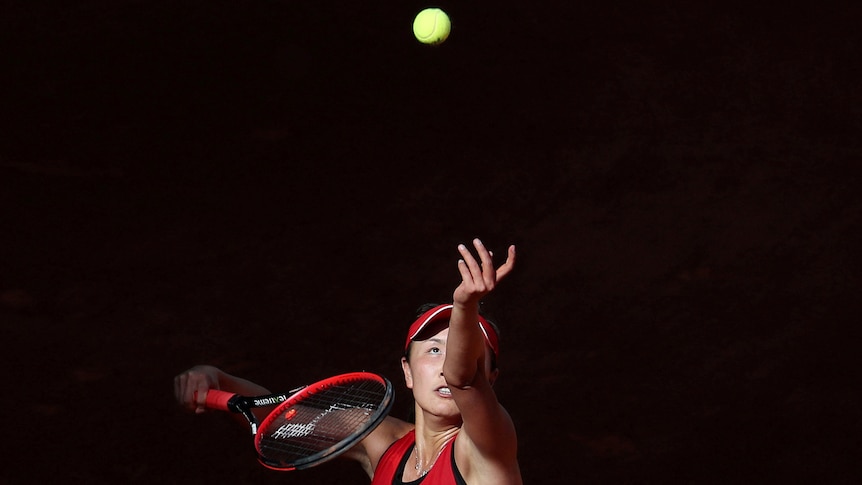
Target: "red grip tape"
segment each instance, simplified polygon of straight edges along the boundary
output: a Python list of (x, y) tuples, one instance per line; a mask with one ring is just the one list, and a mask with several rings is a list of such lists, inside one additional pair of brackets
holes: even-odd
[(206, 407), (208, 408), (229, 411), (228, 402), (236, 393), (227, 392), (215, 389), (211, 389), (207, 391), (206, 402)]

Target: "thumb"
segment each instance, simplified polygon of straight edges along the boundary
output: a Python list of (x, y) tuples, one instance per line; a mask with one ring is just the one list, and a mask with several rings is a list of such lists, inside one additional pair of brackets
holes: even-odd
[(197, 415), (206, 412), (206, 397), (207, 393), (206, 390), (200, 393), (196, 390), (194, 392), (193, 399), (194, 411)]

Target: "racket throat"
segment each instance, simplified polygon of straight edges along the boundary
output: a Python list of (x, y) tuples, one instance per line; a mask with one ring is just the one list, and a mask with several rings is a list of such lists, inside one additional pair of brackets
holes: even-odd
[(247, 420), (249, 424), (252, 435), (256, 435), (258, 430), (258, 426), (256, 418), (250, 410), (246, 408), (247, 409), (240, 409), (239, 411)]
[(248, 421), (252, 435), (256, 435), (258, 430), (258, 424), (256, 416), (252, 412), (250, 407), (241, 396), (237, 395), (230, 399), (227, 404), (230, 411), (241, 414)]

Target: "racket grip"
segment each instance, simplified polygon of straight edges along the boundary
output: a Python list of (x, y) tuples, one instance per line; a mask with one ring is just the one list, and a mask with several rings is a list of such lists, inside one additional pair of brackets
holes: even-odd
[(228, 401), (234, 396), (236, 395), (235, 393), (223, 391), (215, 389), (210, 389), (207, 391), (206, 402), (206, 408), (215, 409), (225, 411), (229, 411)]

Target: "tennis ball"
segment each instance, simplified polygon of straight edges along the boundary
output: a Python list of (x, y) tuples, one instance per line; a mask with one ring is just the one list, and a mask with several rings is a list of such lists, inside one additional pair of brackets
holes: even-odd
[(438, 8), (426, 8), (418, 13), (413, 22), (413, 31), (416, 39), (425, 44), (434, 45), (440, 44), (446, 40), (450, 32), (451, 24), (449, 17), (444, 11)]

